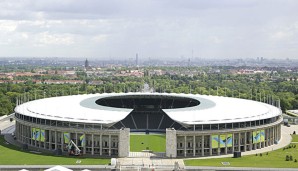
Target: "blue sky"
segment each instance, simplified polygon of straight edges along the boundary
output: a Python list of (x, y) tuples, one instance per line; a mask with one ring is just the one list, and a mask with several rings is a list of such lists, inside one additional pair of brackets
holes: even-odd
[(149, 0), (50, 0), (0, 0), (0, 57), (24, 56), (51, 57), (83, 57), (103, 59), (132, 58), (138, 53), (140, 59), (154, 58), (175, 59), (194, 57), (205, 58), (254, 58), (262, 56), (268, 58), (298, 58), (298, 0)]

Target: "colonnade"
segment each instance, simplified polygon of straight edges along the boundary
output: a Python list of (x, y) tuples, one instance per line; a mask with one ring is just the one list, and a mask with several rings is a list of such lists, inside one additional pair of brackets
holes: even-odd
[[(118, 156), (123, 155), (127, 156), (129, 152), (129, 142), (126, 142), (125, 139), (129, 141), (129, 129), (113, 130), (94, 130), (90, 131), (86, 130), (84, 132), (80, 129), (77, 130), (73, 129), (52, 129), (48, 127), (43, 127), (39, 125), (19, 123), (17, 120), (16, 125), (16, 137), (19, 142), (29, 145), (30, 147), (47, 150), (51, 150), (53, 151), (58, 150), (64, 153), (70, 153), (70, 141), (74, 142), (80, 150), (83, 155), (111, 156)], [(121, 145), (122, 149), (118, 149)], [(34, 135), (38, 133), (40, 135)]]
[[(167, 129), (167, 147), (172, 147), (167, 149), (166, 155), (169, 157), (192, 157), (209, 156), (231, 154), (235, 152), (242, 152), (254, 150), (270, 146), (278, 142), (281, 138), (281, 124), (277, 124), (270, 127), (238, 131), (233, 129), (231, 132), (225, 131), (218, 132), (216, 131), (206, 131), (202, 132), (194, 131), (178, 131), (171, 129)], [(177, 136), (170, 135), (172, 134)]]

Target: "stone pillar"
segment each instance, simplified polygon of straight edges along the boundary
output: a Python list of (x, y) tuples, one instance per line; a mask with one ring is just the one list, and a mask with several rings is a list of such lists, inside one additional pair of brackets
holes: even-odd
[(238, 135), (238, 151), (241, 152), (241, 132), (239, 132)]
[(186, 158), (187, 154), (186, 146), (187, 142), (187, 138), (188, 137), (184, 136), (184, 155)]
[(57, 131), (55, 131), (55, 150), (57, 150), (57, 142), (58, 144), (57, 139)]
[(235, 149), (234, 141), (235, 137), (235, 133), (233, 133), (232, 136), (232, 152), (233, 154), (235, 150), (234, 147)]
[(64, 151), (64, 134), (65, 133), (61, 132), (61, 150)]
[(39, 134), (40, 137), (38, 143), (39, 141), (39, 148), (41, 148), (41, 129), (43, 128), (39, 128), (40, 132), (40, 136)]
[(44, 149), (46, 149), (47, 139), (46, 140), (47, 134), (45, 129), (44, 133), (45, 133), (44, 137), (45, 135), (44, 144)]
[(247, 149), (247, 132), (245, 132), (244, 135), (244, 153)]
[(75, 136), (75, 142), (74, 142), (78, 147), (78, 135), (76, 131)]
[(225, 153), (226, 155), (228, 150), (227, 147), (228, 149), (227, 144), (227, 133), (225, 136), (226, 141), (225, 142)]
[(249, 149), (251, 152), (252, 148), (252, 132), (248, 132), (249, 134), (248, 133), (249, 137)]
[(99, 148), (100, 154), (101, 157), (102, 155), (102, 134), (100, 134), (100, 141), (99, 139), (100, 144)]
[(193, 136), (193, 156), (197, 155), (196, 154), (196, 144), (195, 137), (197, 136)]
[(203, 158), (204, 155), (204, 135), (202, 135), (201, 144), (201, 151), (202, 153), (201, 154)]
[(109, 145), (108, 149), (108, 153), (110, 157), (111, 155), (111, 135), (109, 135), (108, 138), (108, 147)]
[(220, 145), (220, 135), (218, 135), (218, 141), (219, 139), (218, 144), (217, 155), (220, 155), (221, 148)]
[(272, 135), (273, 139), (272, 137), (273, 143), (271, 144), (275, 144), (275, 134), (276, 130), (275, 132), (275, 126), (273, 126), (272, 129), (273, 132), (272, 133), (273, 137)]
[(118, 142), (119, 140), (118, 151), (118, 156), (121, 157), (127, 157), (129, 156), (130, 146), (130, 129), (128, 128), (123, 128), (125, 129), (121, 129), (119, 134), (119, 138)]
[(92, 140), (90, 141), (92, 142), (91, 147), (91, 155), (94, 155), (94, 134), (92, 134), (91, 137)]
[(209, 155), (212, 156), (212, 133), (209, 138), (210, 142), (209, 140)]
[(172, 157), (170, 158), (174, 157), (173, 158), (177, 157), (177, 139), (176, 130), (171, 128), (167, 128), (166, 131), (166, 157)]
[(52, 150), (52, 142), (51, 144), (52, 138), (52, 132), (53, 131), (49, 130), (49, 138), (48, 142), (49, 146), (49, 150)]
[(83, 149), (83, 154), (86, 154), (86, 150), (87, 138), (86, 134), (83, 134), (85, 139)]

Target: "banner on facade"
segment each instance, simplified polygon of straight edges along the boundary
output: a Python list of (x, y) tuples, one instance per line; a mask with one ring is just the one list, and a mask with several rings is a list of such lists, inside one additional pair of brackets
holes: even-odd
[(38, 128), (31, 128), (32, 132), (32, 140), (40, 141), (40, 129)]
[(227, 147), (232, 147), (233, 143), (233, 135), (231, 134), (227, 134), (226, 137)]
[(220, 142), (219, 140), (220, 144), (220, 148), (225, 147), (226, 147), (226, 135), (221, 135), (219, 136), (220, 138)]
[(260, 133), (261, 138), (260, 136), (260, 142), (264, 142), (265, 140), (265, 130), (261, 130)]
[(85, 135), (84, 134), (81, 136), (80, 137), (81, 146), (84, 147), (85, 145)]
[(45, 130), (41, 129), (40, 132), (40, 140), (41, 142), (45, 142)]
[(64, 132), (63, 135), (65, 145), (66, 143), (67, 145), (70, 141), (70, 133)]
[(212, 135), (212, 148), (218, 148), (219, 146), (218, 147), (219, 143), (219, 136), (217, 135)]
[(36, 135), (35, 128), (31, 128), (32, 134), (31, 136), (32, 140), (36, 140)]
[(253, 138), (252, 136), (254, 145), (255, 143), (259, 143), (260, 142), (261, 134), (260, 136), (260, 131), (253, 131)]

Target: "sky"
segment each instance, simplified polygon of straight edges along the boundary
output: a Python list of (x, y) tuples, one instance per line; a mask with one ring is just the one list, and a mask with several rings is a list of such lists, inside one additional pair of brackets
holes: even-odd
[(117, 59), (134, 58), (137, 52), (140, 59), (170, 59), (193, 58), (255, 58), (260, 57), (280, 59), (298, 59), (298, 0), (293, 0), (0, 0), (0, 57), (65, 57), (78, 58)]

